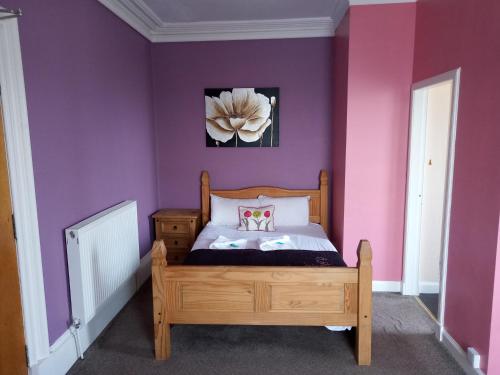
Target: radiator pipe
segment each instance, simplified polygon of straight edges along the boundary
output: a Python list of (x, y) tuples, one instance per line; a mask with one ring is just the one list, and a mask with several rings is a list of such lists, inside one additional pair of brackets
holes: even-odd
[(79, 329), (81, 325), (80, 319), (76, 318), (74, 318), (71, 326), (70, 327), (70, 331), (73, 336), (75, 340), (77, 354), (80, 359), (84, 359), (83, 350), (82, 352), (79, 333)]

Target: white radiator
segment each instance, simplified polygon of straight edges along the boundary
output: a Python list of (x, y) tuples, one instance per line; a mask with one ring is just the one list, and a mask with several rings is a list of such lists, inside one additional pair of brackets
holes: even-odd
[(98, 326), (105, 326), (124, 305), (136, 291), (135, 275), (140, 263), (137, 215), (137, 205), (135, 201), (126, 201), (93, 216), (71, 227), (66, 229), (67, 254), (70, 283), (72, 314), (74, 321), (79, 320), (82, 325), (87, 325), (95, 316), (100, 316)]

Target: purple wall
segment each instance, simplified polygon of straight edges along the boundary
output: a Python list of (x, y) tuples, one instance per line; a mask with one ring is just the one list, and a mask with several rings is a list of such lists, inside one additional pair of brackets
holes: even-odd
[(141, 254), (145, 253), (150, 246), (150, 226), (148, 216), (157, 209), (150, 59), (150, 44), (96, 1), (27, 1), (17, 0), (8, 4), (12, 7), (21, 7), (25, 14), (20, 20), (20, 31), (27, 96), (33, 158), (50, 341), (52, 343), (67, 329), (70, 316), (69, 294), (63, 229), (95, 213), (126, 199), (138, 200)]
[[(332, 38), (305, 39), (156, 44), (152, 46), (155, 109), (158, 149), (159, 202), (161, 207), (200, 207), (199, 177), (202, 169), (210, 171), (213, 186), (220, 188), (232, 188), (260, 184), (268, 184), (296, 188), (313, 188), (318, 186), (319, 169), (331, 169), (331, 124)], [(251, 149), (205, 148), (205, 126), (204, 87), (280, 87), (280, 148)]]
[[(486, 369), (490, 340), (500, 205), (500, 146), (500, 112), (497, 107), (500, 100), (500, 50), (498, 40), (500, 29), (498, 18), (500, 11), (500, 2), (496, 0), (484, 0), (478, 8), (477, 2), (467, 0), (419, 0), (417, 4), (417, 15), (413, 80), (416, 82), (461, 66), (461, 75), (451, 215), (446, 300), (445, 327), (462, 347), (474, 346), (483, 357), (482, 369)], [(500, 352), (500, 339), (498, 335), (494, 349)]]

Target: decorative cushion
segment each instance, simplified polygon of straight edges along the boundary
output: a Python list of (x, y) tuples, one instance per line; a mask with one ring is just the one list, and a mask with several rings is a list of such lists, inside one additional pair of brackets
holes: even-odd
[(275, 205), (268, 205), (270, 206), (255, 207), (251, 207), (239, 206), (239, 212), (240, 226), (237, 230), (244, 231), (263, 231), (267, 232), (271, 231), (275, 231), (274, 224), (274, 215)]

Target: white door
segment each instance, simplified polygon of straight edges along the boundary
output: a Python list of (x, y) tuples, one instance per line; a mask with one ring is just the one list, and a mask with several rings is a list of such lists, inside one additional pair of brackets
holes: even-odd
[(437, 316), (437, 303), (434, 307), (434, 301), (438, 301), (437, 294), (439, 293), (441, 248), (443, 236), (443, 225), (445, 202), (446, 174), (448, 165), (448, 151), (451, 116), (452, 88), (452, 81), (450, 80), (429, 88), (427, 95), (427, 105), (426, 128), (423, 175), (421, 223), (419, 266), (419, 279), (418, 292), (426, 295), (424, 302), (436, 318)]
[(412, 88), (412, 99), (411, 122), (409, 150), (404, 255), (403, 294), (416, 295), (423, 293), (431, 295), (438, 306), (433, 313), (441, 328), (444, 320), (444, 313), (450, 213), (458, 101), (458, 93), (460, 68), (414, 84)]

